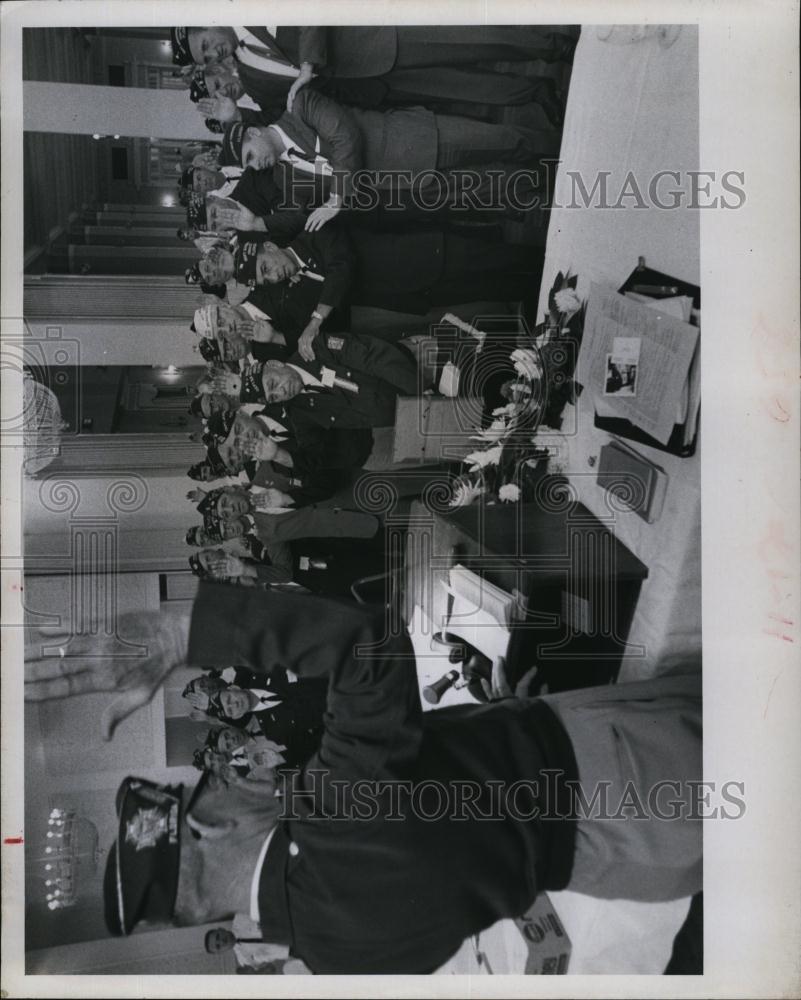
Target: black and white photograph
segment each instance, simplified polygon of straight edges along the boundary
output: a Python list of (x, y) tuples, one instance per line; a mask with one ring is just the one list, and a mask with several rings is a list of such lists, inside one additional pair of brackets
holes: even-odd
[[(478, 976), (504, 976), (513, 995), (732, 996), (754, 975), (753, 996), (789, 996), (799, 987), (798, 851), (782, 880), (762, 823), (780, 825), (767, 774), (798, 776), (798, 356), (797, 149), (783, 162), (787, 202), (778, 210), (762, 174), (725, 145), (709, 104), (730, 109), (742, 87), (713, 62), (750, 44), (755, 66), (777, 38), (777, 73), (759, 99), (787, 102), (773, 115), (745, 108), (739, 139), (747, 148), (799, 137), (794, 3), (743, 4), (730, 17), (709, 5), (577, 6), (485, 7), (356, 6), (187, 3), (106, 5), (90, 2), (3, 4), (3, 995), (11, 996), (126, 995), (336, 995), (411, 995), (406, 976), (430, 976), (430, 995), (499, 995)], [(747, 874), (739, 908), (730, 905), (746, 837), (768, 859), (772, 897)], [(771, 269), (786, 298), (740, 284), (725, 274), (725, 244), (735, 266)], [(763, 726), (781, 744), (763, 770), (748, 753)], [(182, 977), (294, 976), (259, 988), (237, 979), (183, 981)], [(783, 851), (797, 844), (798, 806), (791, 805)], [(788, 240), (769, 263), (747, 246)], [(756, 921), (764, 928), (739, 955), (736, 941)], [(749, 571), (734, 601), (733, 558)], [(740, 328), (720, 322), (727, 308), (742, 309)], [(272, 26), (226, 26), (237, 14)], [(750, 511), (744, 534), (725, 518)], [(533, 975), (569, 977), (529, 987)]]

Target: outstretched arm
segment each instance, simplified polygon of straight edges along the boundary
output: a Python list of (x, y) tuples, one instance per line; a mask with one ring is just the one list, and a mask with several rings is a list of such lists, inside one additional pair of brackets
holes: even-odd
[(101, 723), (103, 738), (109, 740), (119, 722), (150, 701), (172, 670), (186, 662), (190, 624), (190, 614), (164, 610), (132, 613), (120, 617), (120, 633), (134, 638), (145, 649), (126, 652), (116, 636), (74, 636), (40, 633), (26, 645), (25, 668), (25, 700), (35, 702), (53, 700), (91, 693), (119, 691), (119, 695), (102, 714)]

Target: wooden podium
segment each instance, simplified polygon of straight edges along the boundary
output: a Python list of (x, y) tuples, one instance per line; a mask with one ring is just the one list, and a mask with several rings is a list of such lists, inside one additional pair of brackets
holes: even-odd
[(507, 651), (507, 675), (512, 684), (535, 663), (539, 666), (538, 683), (548, 683), (550, 692), (607, 683), (615, 678), (624, 652), (632, 653), (625, 641), (647, 567), (616, 538), (612, 531), (580, 503), (553, 504), (549, 511), (536, 504), (471, 505), (445, 514), (431, 513), (421, 502), (412, 505), (407, 543), (405, 610), (407, 622), (416, 603), (437, 627), (447, 613), (447, 595), (439, 580), (446, 580), (450, 567), (458, 561), (517, 598), (515, 616)]
[(451, 398), (438, 395), (426, 395), (418, 397), (397, 397), (392, 456), (393, 463), (428, 464), (451, 460), (459, 460), (482, 445), (471, 439), (481, 428), (483, 402), (480, 398), (470, 397)]

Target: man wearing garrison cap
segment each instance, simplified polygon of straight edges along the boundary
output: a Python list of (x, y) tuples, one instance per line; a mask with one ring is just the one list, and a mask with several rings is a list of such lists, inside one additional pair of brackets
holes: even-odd
[(208, 66), (228, 62), (233, 56), (244, 91), (265, 109), (291, 108), (297, 94), (310, 86), (347, 104), (363, 107), (377, 107), (382, 103), (430, 104), (448, 110), (452, 103), (468, 111), (470, 105), (517, 105), (542, 100), (543, 93), (550, 96), (550, 89), (519, 76), (476, 70), (476, 63), (503, 60), (571, 60), (577, 34), (576, 28), (557, 26), (470, 26), (380, 27), (193, 27), (172, 29), (173, 61), (178, 64)]
[[(321, 747), (278, 798), (206, 780), (189, 800), (180, 789), (127, 778), (117, 798), (118, 836), (110, 851), (105, 883), (107, 921), (114, 933), (131, 933), (140, 921), (172, 921), (181, 926), (223, 921), (252, 907), (265, 940), (284, 944), (316, 974), (427, 973), (437, 969), (469, 938), (503, 918), (522, 916), (540, 892), (565, 888), (605, 899), (665, 901), (691, 896), (702, 888), (702, 815), (697, 792), (702, 774), (700, 670), (689, 660), (684, 670), (648, 680), (422, 712), (412, 643), (405, 631), (388, 629), (384, 610), (301, 595), (200, 583), (191, 616), (179, 610), (142, 612), (120, 622), (123, 631), (145, 644), (146, 656), (119, 658), (116, 637), (76, 636), (67, 660), (51, 654), (51, 639), (44, 632), (26, 664), (26, 699), (38, 702), (113, 690), (120, 692), (101, 719), (107, 739), (120, 721), (150, 701), (172, 671), (186, 664), (203, 669), (242, 665), (267, 679), (277, 669), (329, 681)], [(608, 809), (587, 807), (605, 788)]]
[[(433, 189), (436, 174), (454, 168), (477, 168), (486, 163), (520, 163), (532, 168), (542, 166), (542, 161), (559, 154), (561, 134), (547, 122), (521, 125), (489, 123), (446, 115), (437, 115), (422, 108), (398, 108), (386, 113), (348, 109), (316, 91), (304, 90), (296, 97), (293, 110), (272, 121), (262, 118), (259, 124), (239, 122), (227, 125), (219, 162), (262, 171), (284, 165), (312, 179), (323, 178), (329, 180), (329, 200), (312, 212), (306, 227), (312, 230), (324, 226), (357, 196), (375, 199), (382, 190)], [(440, 191), (434, 190), (434, 203)]]
[(435, 306), (453, 307), (460, 303), (483, 301), (505, 303), (527, 301), (538, 296), (544, 256), (542, 249), (511, 245), (475, 236), (468, 237), (433, 228), (416, 232), (378, 233), (332, 225), (315, 232), (303, 232), (284, 246), (242, 233), (234, 257), (236, 282), (252, 287), (247, 301), (258, 307), (283, 334), (289, 347), (298, 350), (305, 360), (314, 360), (318, 334), (347, 328), (339, 317), (346, 305), (367, 306), (423, 315)]
[(190, 329), (198, 335), (201, 341), (213, 341), (219, 346), (214, 360), (237, 361), (248, 359), (265, 360), (287, 356), (286, 343), (284, 335), (274, 328), (265, 314), (254, 304), (247, 300), (236, 306), (224, 302), (204, 305), (195, 311)]

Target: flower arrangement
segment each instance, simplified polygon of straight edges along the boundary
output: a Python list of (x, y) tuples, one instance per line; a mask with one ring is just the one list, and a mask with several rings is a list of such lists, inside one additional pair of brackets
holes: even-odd
[(521, 480), (530, 474), (531, 468), (524, 468), (525, 462), (538, 457), (531, 444), (531, 432), (538, 424), (543, 402), (542, 387), (544, 368), (538, 347), (534, 345), (514, 348), (509, 357), (510, 368), (515, 375), (505, 382), (500, 391), (507, 403), (492, 410), (490, 424), (470, 439), (483, 445), (465, 456), (463, 462), (467, 469), (454, 481), (449, 506), (456, 508), (468, 505), (483, 496), (487, 503), (517, 503), (523, 495)]
[(578, 276), (559, 272), (548, 295), (548, 310), (541, 325), (535, 329), (535, 339), (543, 359), (547, 389), (547, 400), (541, 423), (557, 430), (561, 428), (563, 411), (567, 403), (574, 403), (581, 389), (572, 380), (582, 338), (586, 308), (584, 303), (576, 291)]
[(548, 296), (548, 311), (534, 333), (534, 339), (519, 342), (509, 356), (510, 377), (500, 389), (501, 396), (508, 401), (493, 410), (489, 424), (472, 438), (483, 446), (467, 454), (463, 461), (467, 468), (454, 482), (449, 507), (467, 506), (482, 497), (486, 503), (514, 504), (525, 499), (533, 483), (542, 473), (542, 459), (548, 458), (548, 449), (539, 447), (532, 435), (540, 425), (560, 429), (565, 405), (576, 400), (579, 390), (572, 379), (584, 325), (585, 305), (576, 291), (578, 276), (559, 272)]

